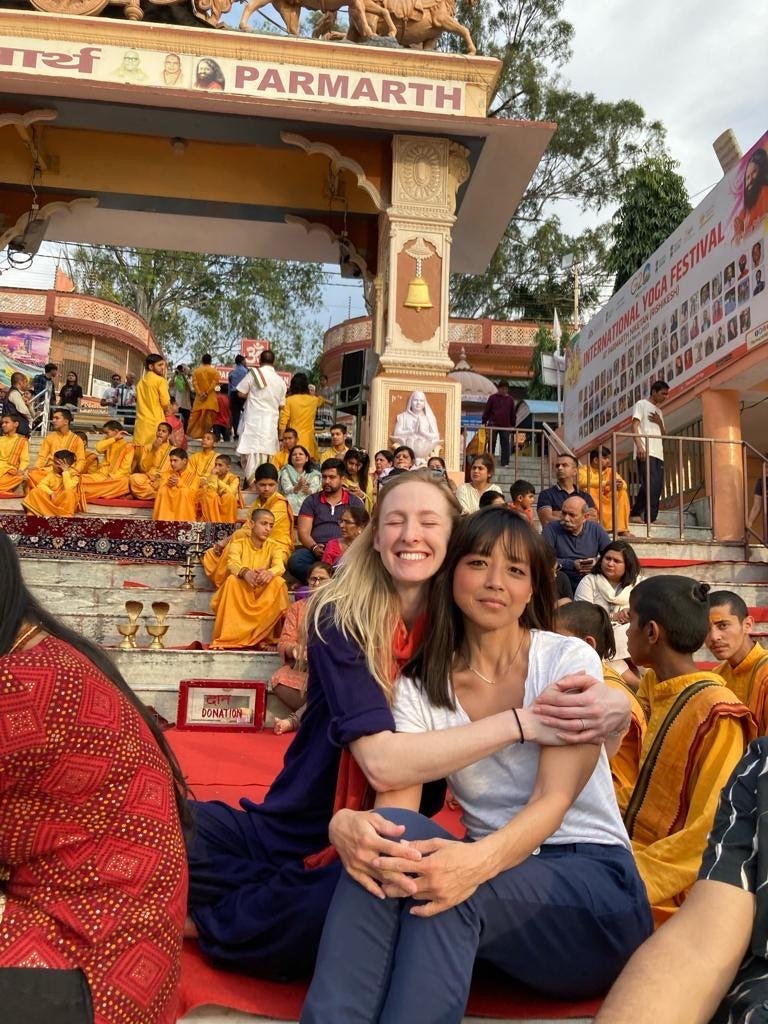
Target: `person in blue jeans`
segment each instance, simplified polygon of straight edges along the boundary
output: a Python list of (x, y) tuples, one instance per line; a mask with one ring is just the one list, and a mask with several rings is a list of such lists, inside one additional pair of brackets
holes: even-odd
[[(368, 891), (347, 873), (341, 876), (325, 923), (315, 973), (301, 1017), (302, 1024), (458, 1024), (464, 1015), (475, 959), (486, 959), (517, 981), (558, 998), (585, 998), (603, 993), (653, 928), (649, 906), (614, 795), (604, 746), (588, 743), (565, 747), (543, 747), (522, 735), (520, 741), (449, 775), (449, 783), (462, 809), (468, 839), (463, 843), (417, 812), (421, 786), (378, 794), (377, 811), (404, 828), (411, 857), (381, 856), (374, 861), (384, 896)], [(478, 721), (505, 709), (519, 716), (553, 680), (572, 670), (598, 674), (599, 658), (583, 641), (552, 633), (553, 599), (549, 549), (539, 536), (511, 510), (493, 507), (466, 518), (455, 528), (448, 555), (433, 584), (423, 646), (398, 679), (392, 711), (399, 732), (426, 733)]]

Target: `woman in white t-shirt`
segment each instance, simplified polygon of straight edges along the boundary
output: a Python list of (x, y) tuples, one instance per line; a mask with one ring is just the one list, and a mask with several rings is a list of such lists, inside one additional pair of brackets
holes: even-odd
[[(377, 795), (378, 812), (406, 828), (405, 841), (419, 849), (421, 860), (380, 857), (374, 862), (388, 898), (380, 899), (343, 874), (326, 921), (315, 974), (302, 1015), (302, 1024), (342, 1020), (347, 1024), (456, 1024), (463, 1019), (475, 959), (488, 960), (517, 981), (560, 998), (584, 998), (605, 992), (633, 951), (653, 931), (650, 910), (616, 803), (605, 749), (599, 746), (541, 747), (531, 742), (514, 744), (448, 777), (461, 808), (468, 841), (462, 843), (417, 811), (421, 787)], [(446, 561), (434, 581), (423, 648), (397, 685), (393, 711), (398, 731), (416, 733), (466, 724), (503, 710), (527, 708), (552, 681), (571, 671), (600, 672), (599, 658), (584, 642), (552, 633), (554, 603), (549, 552), (541, 537), (511, 510), (493, 507), (463, 519), (455, 529)]]

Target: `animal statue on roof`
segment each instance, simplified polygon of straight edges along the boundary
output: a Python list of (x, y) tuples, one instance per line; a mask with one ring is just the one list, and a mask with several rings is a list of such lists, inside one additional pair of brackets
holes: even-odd
[[(313, 33), (316, 38), (331, 40), (345, 39), (351, 42), (360, 43), (373, 36), (392, 36), (402, 47), (433, 50), (440, 36), (445, 31), (462, 37), (469, 55), (476, 54), (476, 48), (469, 30), (455, 18), (456, 7), (455, 0), (383, 0), (388, 9), (386, 21), (376, 10), (381, 5), (370, 0), (364, 0), (368, 34), (364, 36), (358, 31), (357, 22), (350, 17), (350, 25), (346, 34), (334, 31), (335, 13), (329, 10), (318, 23)], [(394, 23), (395, 32), (389, 30), (389, 22)]]
[(263, 7), (271, 4), (282, 18), (289, 33), (298, 36), (302, 8), (313, 11), (321, 11), (331, 16), (331, 23), (340, 9), (347, 6), (349, 11), (349, 20), (359, 41), (366, 41), (376, 34), (375, 29), (369, 25), (369, 18), (375, 19), (377, 25), (381, 23), (384, 27), (381, 34), (395, 37), (396, 29), (385, 3), (381, 3), (376, 0), (247, 0), (238, 27), (244, 31), (250, 31), (249, 19)]

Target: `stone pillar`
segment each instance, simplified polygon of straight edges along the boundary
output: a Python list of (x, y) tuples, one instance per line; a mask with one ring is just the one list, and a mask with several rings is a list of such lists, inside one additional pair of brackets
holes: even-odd
[[(430, 453), (443, 455), (450, 472), (459, 470), (461, 385), (445, 378), (454, 365), (448, 354), (448, 327), (451, 236), (457, 189), (469, 177), (468, 150), (448, 139), (411, 136), (394, 136), (391, 205), (380, 215), (378, 272), (381, 277), (380, 302), (374, 316), (374, 348), (380, 357), (380, 372), (371, 386), (371, 451), (409, 441), (404, 435), (416, 431), (410, 444), (424, 461)], [(413, 409), (412, 392), (422, 392), (426, 399), (426, 409)], [(416, 291), (426, 304), (418, 310), (406, 304)], [(417, 396), (416, 407), (424, 405)]]
[(744, 484), (741, 439), (740, 395), (738, 391), (708, 389), (701, 394), (704, 437), (734, 442), (730, 444), (720, 443), (711, 445), (712, 457), (705, 451), (706, 488), (712, 504), (713, 520), (713, 538), (719, 541), (741, 540), (744, 535)]

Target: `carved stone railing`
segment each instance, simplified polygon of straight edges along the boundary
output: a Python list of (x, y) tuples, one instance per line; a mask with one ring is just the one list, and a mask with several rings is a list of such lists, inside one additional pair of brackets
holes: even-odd
[[(448, 330), (449, 342), (452, 347), (489, 346), (508, 346), (533, 348), (538, 325), (532, 322), (522, 321), (497, 321), (490, 319), (450, 318)], [(355, 342), (359, 345), (372, 340), (372, 322), (370, 317), (361, 317), (345, 321), (330, 328), (325, 332), (323, 346), (324, 354)]]
[(97, 298), (76, 293), (8, 288), (0, 288), (0, 324), (57, 328), (113, 339), (127, 344), (147, 354), (157, 352), (158, 348), (154, 336), (144, 320), (137, 314), (117, 304)]

